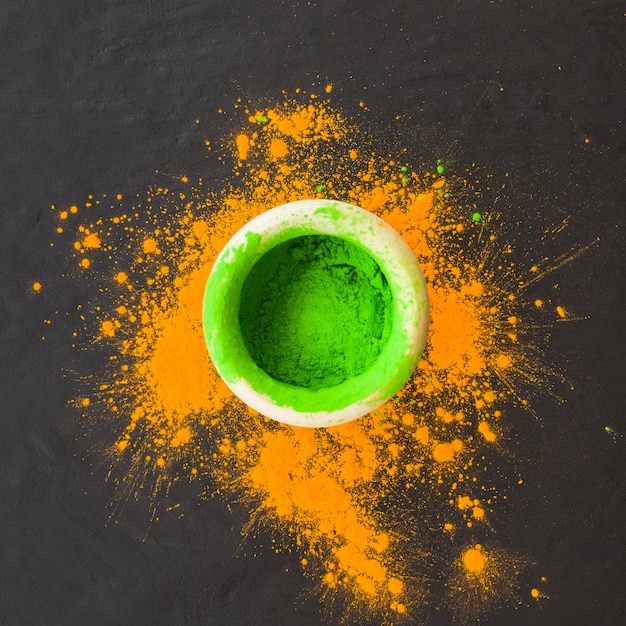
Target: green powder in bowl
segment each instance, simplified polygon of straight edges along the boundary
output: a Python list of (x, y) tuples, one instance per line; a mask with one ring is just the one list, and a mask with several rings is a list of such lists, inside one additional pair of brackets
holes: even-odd
[(283, 422), (301, 426), (327, 426), (355, 419), (382, 404), (406, 382), (421, 355), (425, 343), (428, 315), (426, 288), (417, 260), (399, 235), (381, 219), (366, 211), (345, 203), (327, 200), (306, 200), (277, 207), (252, 220), (231, 239), (218, 258), (211, 273), (205, 293), (203, 323), (209, 353), (220, 375), (235, 394), (260, 413)]

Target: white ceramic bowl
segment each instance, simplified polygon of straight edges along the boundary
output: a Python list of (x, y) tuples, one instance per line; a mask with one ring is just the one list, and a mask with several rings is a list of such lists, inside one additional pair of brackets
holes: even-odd
[[(353, 205), (331, 200), (304, 200), (286, 204), (269, 210), (252, 220), (236, 233), (217, 258), (207, 283), (203, 311), (203, 326), (208, 350), (216, 369), (233, 393), (255, 410), (278, 421), (297, 426), (322, 427), (344, 423), (368, 413), (388, 400), (407, 382), (425, 347), (429, 314), (426, 285), (418, 263), (413, 253), (398, 233), (384, 221), (371, 213)], [(239, 318), (242, 288), (248, 275), (260, 258), (280, 244), (308, 235), (323, 235), (340, 238), (363, 250), (378, 264), (391, 290), (390, 312), (391, 328), (387, 339), (378, 356), (365, 371), (334, 386), (314, 389), (281, 382), (259, 367), (248, 351), (242, 334)]]

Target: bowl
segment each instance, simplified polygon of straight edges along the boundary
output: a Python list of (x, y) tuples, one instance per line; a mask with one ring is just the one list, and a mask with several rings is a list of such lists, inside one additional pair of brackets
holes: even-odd
[(341, 424), (364, 415), (386, 402), (406, 383), (423, 352), (426, 341), (429, 312), (426, 285), (416, 257), (398, 233), (379, 217), (357, 206), (333, 200), (317, 199), (293, 202), (268, 210), (250, 221), (233, 236), (216, 259), (206, 285), (203, 307), (203, 329), (209, 354), (220, 376), (237, 397), (264, 416), (293, 426), (326, 427)]

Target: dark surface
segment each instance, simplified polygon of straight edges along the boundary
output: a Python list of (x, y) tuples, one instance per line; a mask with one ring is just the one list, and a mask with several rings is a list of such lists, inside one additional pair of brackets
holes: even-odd
[[(604, 425), (626, 433), (623, 311), (626, 306), (624, 237), (626, 134), (624, 127), (626, 35), (623, 3), (590, 1), (502, 2), (182, 2), (4, 0), (0, 7), (0, 180), (2, 188), (0, 342), (0, 624), (318, 624), (321, 610), (297, 570), (297, 555), (276, 556), (266, 549), (255, 558), (234, 558), (243, 514), (188, 493), (184, 518), (164, 516), (161, 522), (148, 527), (147, 503), (133, 503), (119, 523), (106, 523), (112, 487), (82, 461), (75, 414), (66, 404), (74, 389), (63, 371), (98, 367), (98, 355), (75, 353), (68, 344), (74, 320), (62, 317), (45, 330), (41, 321), (86, 299), (88, 294), (58, 291), (59, 268), (49, 266), (50, 205), (68, 206), (93, 193), (142, 190), (155, 180), (155, 170), (203, 173), (206, 163), (195, 118), (211, 128), (220, 106), (227, 107), (239, 96), (279, 98), (281, 91), (332, 81), (334, 102), (351, 115), (363, 99), (384, 135), (397, 137), (417, 161), (446, 157), (460, 172), (474, 161), (498, 180), (510, 173), (498, 207), (519, 249), (534, 249), (538, 232), (570, 215), (570, 225), (557, 244), (549, 241), (539, 253), (551, 256), (600, 236), (600, 245), (547, 279), (550, 290), (587, 320), (555, 325), (549, 353), (575, 385), (565, 406), (539, 401), (542, 425), (523, 413), (512, 425), (511, 451), (527, 484), (519, 504), (498, 526), (500, 542), (534, 558), (550, 599), (491, 614), (481, 624), (616, 625), (625, 623), (626, 438), (611, 439)], [(46, 285), (46, 293), (35, 299), (29, 288), (35, 278)], [(448, 623), (435, 611), (425, 614), (429, 625)]]

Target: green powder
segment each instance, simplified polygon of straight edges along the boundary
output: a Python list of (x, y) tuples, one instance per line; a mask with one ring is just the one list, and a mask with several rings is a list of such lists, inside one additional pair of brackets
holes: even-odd
[(242, 287), (239, 320), (245, 345), (256, 364), (273, 378), (289, 384), (314, 390), (335, 386), (364, 372), (377, 358), (388, 339), (392, 323), (392, 293), (384, 275), (375, 261), (360, 248), (338, 237), (310, 235), (295, 238), (277, 246), (265, 254), (251, 270)]

